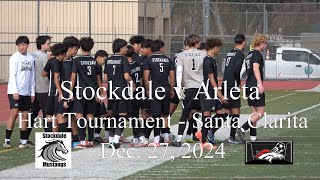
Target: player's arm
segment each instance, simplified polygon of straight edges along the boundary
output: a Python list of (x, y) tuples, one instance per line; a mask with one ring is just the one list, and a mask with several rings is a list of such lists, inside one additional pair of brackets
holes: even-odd
[[(124, 77), (128, 84), (130, 85), (130, 81), (133, 81), (130, 75), (130, 71), (129, 64), (127, 59), (122, 59), (122, 65), (124, 66), (122, 66), (124, 74)], [(134, 82), (133, 84), (133, 89), (131, 90), (135, 91), (136, 87)]]
[[(218, 86), (216, 82), (215, 83), (215, 78), (213, 73), (209, 73), (211, 74), (208, 74), (208, 78), (212, 87), (214, 88), (218, 88)], [(221, 102), (223, 103), (227, 103), (226, 99), (224, 97), (219, 89), (217, 91), (217, 95)]]
[(33, 61), (32, 65), (32, 69), (31, 74), (32, 72), (31, 79), (31, 102), (34, 102), (35, 98), (35, 64)]
[(174, 93), (175, 79), (175, 71), (174, 70), (170, 70), (169, 80), (170, 82), (170, 98), (173, 98), (174, 97)]
[(18, 81), (17, 76), (18, 66), (18, 62), (12, 55), (9, 60), (9, 80), (11, 83), (12, 90), (13, 94), (13, 98), (16, 100), (20, 99), (19, 98), (19, 96), (17, 88), (17, 79)]
[(244, 57), (245, 58), (243, 54), (238, 54), (240, 55), (236, 56), (235, 63), (235, 69), (234, 73), (235, 79), (237, 82), (238, 86), (240, 86), (240, 79), (241, 79), (240, 75), (242, 67), (244, 61)]
[(176, 59), (177, 64), (176, 71), (176, 75), (177, 85), (178, 89), (181, 89), (182, 88), (182, 84), (183, 68), (183, 62), (180, 56), (180, 55), (179, 53)]
[(62, 95), (63, 95), (59, 79), (60, 79), (60, 72), (54, 72), (54, 83), (56, 87), (57, 91), (58, 90), (59, 95), (58, 98), (59, 96), (58, 100), (60, 103), (61, 99)]
[(43, 71), (42, 72), (42, 77), (48, 77), (50, 70), (50, 64), (51, 60), (48, 60), (45, 66), (44, 67)]
[(261, 95), (264, 91), (264, 89), (261, 77), (260, 70), (260, 63), (262, 63), (263, 59), (262, 60), (262, 56), (260, 56), (256, 53), (252, 55), (253, 63), (253, 69), (254, 75), (257, 81), (257, 85), (259, 90), (259, 92)]
[(149, 69), (145, 69), (143, 72), (143, 79), (144, 85), (146, 89), (147, 95), (149, 95), (149, 84), (150, 74), (150, 70)]
[(74, 92), (73, 91), (74, 87), (75, 89), (75, 84), (77, 73), (73, 72), (72, 72), (70, 80), (71, 82), (70, 91)]

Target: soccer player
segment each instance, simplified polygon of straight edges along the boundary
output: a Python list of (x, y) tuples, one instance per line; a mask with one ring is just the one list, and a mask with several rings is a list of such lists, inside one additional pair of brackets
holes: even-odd
[[(198, 131), (196, 134), (197, 138), (201, 140), (202, 144), (202, 148), (210, 150), (212, 148), (216, 149), (218, 147), (214, 144), (210, 144), (207, 139), (209, 128), (205, 125), (210, 121), (221, 120), (218, 118), (223, 117), (224, 113), (223, 112), (221, 103), (227, 103), (222, 94), (220, 90), (215, 91), (218, 87), (218, 76), (217, 63), (214, 57), (219, 53), (222, 43), (220, 39), (213, 38), (206, 41), (206, 49), (207, 55), (203, 61), (203, 76), (204, 80), (203, 81), (207, 86), (207, 90), (208, 94), (201, 94), (200, 97), (202, 116), (202, 123), (203, 121), (202, 132)], [(216, 111), (216, 115), (211, 119), (211, 111)], [(215, 99), (215, 94), (220, 100)], [(217, 125), (215, 122), (211, 124)], [(217, 94), (214, 93), (217, 92)], [(206, 96), (209, 95), (209, 97)]]
[(192, 34), (187, 37), (187, 44), (189, 48), (178, 54), (177, 61), (176, 75), (178, 92), (180, 95), (184, 94), (182, 91), (182, 87), (185, 87), (185, 98), (183, 101), (183, 107), (182, 113), (179, 124), (178, 134), (177, 141), (171, 143), (172, 146), (179, 147), (181, 146), (182, 137), (186, 126), (186, 122), (189, 116), (192, 109), (200, 109), (200, 104), (199, 100), (196, 100), (195, 97), (198, 91), (198, 89), (201, 85), (203, 78), (203, 60), (206, 56), (205, 52), (197, 49), (200, 45), (200, 36)]
[[(156, 98), (155, 94), (152, 95), (153, 99), (150, 100), (149, 109), (152, 114), (154, 122), (154, 143), (156, 146), (160, 146), (159, 142), (160, 140), (160, 128), (163, 126), (161, 118), (166, 119), (169, 114), (170, 100), (174, 95), (175, 75), (175, 66), (172, 60), (167, 57), (161, 53), (161, 48), (163, 45), (163, 41), (159, 40), (155, 40), (152, 44), (151, 47), (153, 54), (148, 58), (146, 60), (144, 64), (144, 81), (147, 92), (148, 95), (155, 92), (158, 87), (164, 88), (165, 92), (163, 93), (158, 93), (159, 97), (165, 97), (161, 100)], [(165, 133), (164, 142), (168, 144), (168, 132), (163, 132)], [(154, 89), (149, 89), (149, 83), (152, 83), (152, 88)]]
[[(31, 55), (34, 57), (35, 61), (35, 99), (33, 103), (32, 104), (31, 111), (32, 113), (31, 118), (31, 122), (32, 126), (34, 123), (34, 119), (37, 117), (40, 110), (42, 111), (43, 117), (46, 117), (45, 108), (46, 110), (46, 105), (48, 94), (49, 81), (47, 77), (42, 77), (42, 71), (51, 55), (48, 55), (48, 51), (50, 51), (51, 37), (49, 36), (40, 36), (36, 38), (36, 42), (37, 50)], [(31, 145), (35, 145), (29, 140), (30, 133), (31, 135), (32, 128), (28, 128), (28, 134), (27, 138), (28, 140), (27, 144)]]
[[(93, 147), (94, 129), (94, 115), (96, 111), (96, 106), (97, 98), (96, 93), (98, 88), (102, 86), (101, 81), (99, 64), (97, 62), (94, 58), (89, 55), (94, 45), (93, 39), (89, 37), (84, 37), (80, 39), (80, 47), (82, 52), (82, 56), (76, 57), (73, 61), (71, 80), (71, 86), (70, 91), (74, 91), (75, 83), (77, 77), (79, 91), (76, 98), (74, 100), (74, 110), (76, 114), (76, 118), (79, 124), (78, 128), (80, 143), (76, 146), (81, 149), (89, 147)], [(86, 142), (86, 127), (88, 127), (88, 142)], [(90, 88), (91, 90), (84, 91), (85, 88)], [(101, 88), (100, 94), (103, 95), (104, 93)], [(84, 119), (84, 114), (86, 116)], [(84, 122), (87, 121), (87, 123)]]
[[(141, 44), (141, 49), (140, 53), (142, 54), (141, 59), (141, 69), (143, 69), (143, 65), (146, 59), (152, 55), (151, 44), (152, 46), (153, 41), (150, 39), (145, 39)], [(142, 100), (141, 107), (141, 113), (142, 117), (144, 120), (145, 123), (146, 121), (146, 119), (152, 116), (150, 115), (149, 110), (149, 104), (148, 100)], [(143, 132), (148, 142), (150, 135), (151, 132), (144, 124), (143, 128)], [(142, 85), (145, 85), (143, 78), (142, 80)]]
[[(223, 81), (222, 88), (224, 88), (224, 83), (226, 83), (227, 91), (226, 89), (227, 94), (224, 94), (223, 95), (228, 97), (228, 103), (222, 105), (225, 110), (225, 112), (231, 116), (230, 126), (231, 130), (230, 131), (230, 138), (229, 136), (228, 142), (232, 144), (239, 144), (239, 141), (235, 138), (236, 130), (238, 123), (240, 115), (240, 109), (241, 105), (240, 98), (234, 99), (230, 97), (232, 88), (240, 88), (241, 83), (240, 78), (240, 74), (243, 62), (245, 57), (243, 53), (244, 48), (245, 50), (246, 43), (246, 39), (244, 35), (240, 34), (239, 34), (234, 37), (235, 48), (230, 51), (227, 55), (225, 59), (225, 67)], [(237, 92), (232, 94), (235, 97), (240, 97), (240, 91), (238, 94)], [(224, 89), (222, 89), (222, 92), (224, 93)]]
[(29, 38), (26, 36), (19, 36), (16, 40), (18, 51), (11, 56), (9, 60), (9, 76), (8, 87), (7, 92), (10, 105), (10, 114), (7, 123), (5, 135), (5, 141), (3, 147), (7, 149), (12, 147), (11, 146), (10, 140), (12, 132), (14, 128), (15, 121), (17, 117), (19, 112), (22, 112), (22, 122), (20, 132), (20, 143), (19, 148), (25, 148), (31, 146), (27, 146), (27, 138), (28, 134), (27, 130), (28, 120), (28, 112), (30, 112), (31, 104), (34, 100), (35, 92), (35, 78), (34, 63), (34, 59), (27, 51), (29, 44)]
[[(122, 95), (123, 89), (128, 86), (132, 80), (130, 75), (130, 71), (129, 64), (127, 59), (124, 55), (126, 54), (127, 50), (127, 43), (125, 40), (117, 38), (119, 39), (115, 39), (112, 45), (112, 49), (114, 53), (114, 55), (108, 58), (105, 67), (104, 71), (105, 75), (105, 79), (109, 82), (109, 91), (114, 91), (120, 99), (116, 99), (116, 97), (111, 97), (114, 98), (112, 105), (112, 115), (116, 120), (114, 125), (113, 120), (111, 120), (110, 125), (109, 137), (109, 141), (116, 149), (120, 148), (120, 137), (124, 129), (123, 127), (118, 125), (122, 125), (124, 120), (127, 117), (130, 106), (130, 101), (124, 99)], [(112, 90), (110, 84), (112, 81)], [(136, 89), (133, 87), (133, 91)], [(128, 92), (126, 92), (128, 97)], [(114, 88), (118, 88), (117, 90)]]
[[(133, 59), (135, 52), (134, 46), (128, 45), (128, 49), (126, 55), (125, 55), (127, 58), (129, 63), (130, 71), (130, 75), (136, 87), (140, 87), (141, 85), (142, 79), (142, 75), (141, 64)], [(145, 139), (144, 135), (141, 128), (141, 123), (137, 120), (138, 121), (133, 120), (133, 133), (134, 137), (132, 141), (132, 144), (137, 147), (140, 147), (145, 146), (149, 143)], [(139, 113), (141, 104), (141, 100), (133, 99), (131, 102), (131, 106), (129, 114), (129, 117), (137, 118), (138, 119), (139, 117)], [(136, 96), (136, 92), (132, 95)]]
[[(95, 54), (95, 59), (98, 63), (100, 70), (101, 74), (100, 75), (101, 82), (103, 78), (103, 73), (102, 66), (104, 66), (107, 58), (108, 58), (108, 53), (104, 50), (98, 50)], [(109, 137), (109, 131), (107, 127), (105, 129), (105, 141), (104, 139), (100, 137), (100, 133), (102, 129), (103, 128), (100, 128), (101, 125), (99, 119), (97, 123), (97, 126), (99, 126), (95, 128), (94, 137), (93, 141), (99, 144), (102, 143), (106, 143)], [(97, 102), (96, 105), (96, 111), (94, 115), (94, 117), (98, 117), (96, 118), (103, 116), (107, 114), (106, 109), (104, 102), (100, 103), (101, 102)]]
[[(245, 60), (246, 66), (247, 79), (246, 84), (246, 95), (248, 96), (256, 91), (253, 89), (258, 89), (259, 95), (259, 99), (252, 99), (248, 98), (248, 104), (251, 108), (252, 114), (251, 118), (239, 128), (236, 131), (242, 141), (244, 141), (246, 129), (247, 131), (250, 127), (255, 128), (257, 121), (263, 117), (265, 112), (265, 96), (263, 82), (263, 71), (264, 63), (262, 55), (262, 52), (266, 49), (267, 45), (267, 38), (265, 35), (257, 33), (253, 38), (251, 45), (255, 48), (251, 51), (250, 51)], [(250, 132), (250, 141), (256, 141), (256, 131)]]

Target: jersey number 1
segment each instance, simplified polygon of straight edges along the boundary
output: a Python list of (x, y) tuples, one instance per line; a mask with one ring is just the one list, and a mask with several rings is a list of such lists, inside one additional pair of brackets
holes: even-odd
[(192, 63), (193, 63), (192, 69), (193, 71), (196, 70), (195, 67), (195, 61), (196, 60), (192, 59)]

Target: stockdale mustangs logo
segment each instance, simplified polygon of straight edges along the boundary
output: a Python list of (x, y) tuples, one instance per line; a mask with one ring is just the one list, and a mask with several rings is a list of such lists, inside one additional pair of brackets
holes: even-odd
[(246, 141), (246, 164), (293, 164), (292, 149), (292, 141), (284, 141), (280, 142), (268, 141), (262, 141), (252, 142), (248, 141), (247, 143)]
[(36, 164), (36, 168), (71, 168), (71, 133), (36, 133), (36, 146), (35, 150), (36, 158), (35, 156)]

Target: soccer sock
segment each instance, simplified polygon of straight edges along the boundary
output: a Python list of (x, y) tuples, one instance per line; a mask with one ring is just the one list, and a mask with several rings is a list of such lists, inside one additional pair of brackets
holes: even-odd
[(105, 133), (105, 139), (108, 140), (109, 138), (109, 130), (106, 130)]
[(187, 120), (190, 113), (190, 109), (183, 109), (181, 117), (179, 123), (178, 131), (178, 135), (183, 135), (184, 131), (185, 131), (186, 123)]
[(59, 124), (58, 123), (59, 131), (60, 132), (67, 132), (67, 128), (68, 124), (66, 121), (65, 123)]
[(5, 137), (7, 138), (4, 138), (10, 141), (13, 130), (10, 129), (6, 129), (6, 136)]
[(119, 135), (115, 135), (113, 141), (113, 142), (118, 144), (120, 140), (120, 136)]
[(250, 127), (250, 139), (251, 141), (255, 141), (256, 140), (257, 130), (256, 128)]
[(182, 140), (183, 135), (178, 135), (177, 138), (177, 142), (181, 142)]
[(189, 136), (192, 134), (193, 130), (193, 124), (192, 120), (194, 119), (188, 119), (188, 129), (186, 134)]
[[(203, 127), (199, 126), (198, 127), (197, 121), (192, 118), (193, 120), (193, 134), (194, 136), (197, 131), (201, 131), (201, 128)], [(199, 119), (201, 117), (199, 113), (196, 113), (195, 116), (196, 119)]]
[(86, 135), (86, 127), (84, 127), (85, 123), (84, 121), (86, 121), (86, 120), (82, 118), (83, 119), (79, 119), (76, 121), (81, 121), (77, 124), (79, 124), (78, 128), (79, 138), (81, 142), (84, 141), (85, 141)]
[(43, 131), (48, 132), (52, 132), (52, 122), (47, 122), (47, 126), (49, 127), (43, 129), (45, 130)]
[(157, 121), (156, 119), (161, 118), (161, 115), (160, 114), (157, 114), (153, 115), (154, 120), (156, 121), (154, 127), (154, 143), (159, 143), (160, 139), (161, 128), (159, 127), (162, 127), (162, 122), (161, 120)]
[(94, 134), (94, 138), (96, 138), (100, 137), (100, 134), (95, 132)]
[(240, 115), (234, 114), (231, 116), (230, 127), (230, 137), (235, 138), (236, 130), (238, 126), (239, 122), (239, 119)]
[(27, 136), (27, 131), (26, 130), (22, 131), (24, 130), (20, 130), (20, 143), (22, 144), (26, 144), (27, 142), (27, 138), (26, 140)]
[[(248, 121), (242, 125), (241, 130), (243, 132), (244, 132), (250, 128), (250, 126), (248, 122)], [(253, 122), (250, 123), (253, 124)]]
[(202, 120), (203, 124), (202, 129), (202, 138), (201, 142), (203, 143), (207, 142), (208, 131), (210, 129), (206, 127), (207, 121), (208, 123), (211, 119), (209, 118), (212, 116), (202, 116)]
[(116, 124), (117, 122), (117, 127), (115, 131), (115, 135), (122, 136), (123, 136), (123, 133), (124, 129), (122, 126), (121, 128), (119, 127), (121, 123), (123, 126), (123, 121), (127, 120), (126, 119), (126, 116), (120, 115), (118, 119), (117, 117), (117, 121)]
[(160, 136), (158, 135), (154, 137), (154, 143), (159, 143), (160, 140)]
[(72, 135), (72, 141), (75, 142), (79, 142), (79, 136), (77, 135)]
[(91, 121), (91, 125), (89, 122), (87, 127), (88, 129), (88, 141), (93, 141), (94, 136), (94, 132), (95, 128), (94, 127), (90, 127), (90, 126), (94, 126), (94, 125), (93, 121), (95, 120), (88, 120)]
[(212, 130), (213, 135), (223, 124), (227, 119), (226, 120), (227, 115), (225, 114), (217, 114), (213, 117), (212, 117), (214, 128), (213, 126)]

